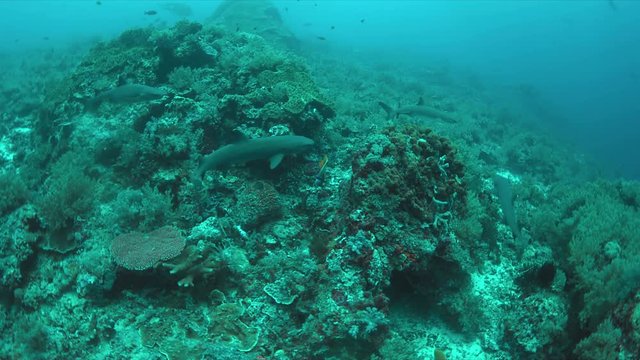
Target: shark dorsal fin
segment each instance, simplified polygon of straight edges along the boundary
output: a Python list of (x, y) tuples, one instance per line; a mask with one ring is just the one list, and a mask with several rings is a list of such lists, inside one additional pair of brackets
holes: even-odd
[(418, 101), (417, 104), (418, 106), (422, 106), (424, 105), (424, 101), (422, 96), (420, 96)]

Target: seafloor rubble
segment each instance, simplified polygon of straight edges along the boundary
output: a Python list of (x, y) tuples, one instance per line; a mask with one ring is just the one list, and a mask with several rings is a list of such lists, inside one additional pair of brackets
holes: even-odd
[[(424, 359), (448, 357), (452, 359), (535, 359), (540, 358), (635, 359), (640, 349), (639, 265), (640, 188), (636, 183), (589, 181), (581, 168), (541, 136), (512, 129), (515, 116), (466, 97), (440, 73), (428, 106), (451, 115), (459, 124), (427, 126), (419, 119), (403, 117), (391, 124), (370, 96), (356, 89), (375, 88), (349, 82), (357, 75), (376, 83), (392, 75), (317, 64), (353, 75), (341, 83), (311, 72), (305, 60), (251, 32), (183, 21), (170, 29), (134, 29), (93, 48), (68, 76), (48, 87), (42, 103), (24, 107), (8, 91), (0, 99), (6, 108), (0, 181), (0, 241), (1, 358), (74, 359)], [(205, 173), (203, 180), (193, 176), (203, 156), (220, 147), (244, 139), (289, 134), (305, 136), (316, 142), (312, 151), (286, 156), (273, 171), (266, 159)], [(512, 186), (515, 199), (497, 199), (492, 179), (499, 172)], [(501, 220), (506, 212), (518, 213), (518, 235)], [(142, 84), (162, 92), (143, 90), (104, 94), (130, 84)], [(412, 95), (415, 84), (391, 81), (397, 92)]]

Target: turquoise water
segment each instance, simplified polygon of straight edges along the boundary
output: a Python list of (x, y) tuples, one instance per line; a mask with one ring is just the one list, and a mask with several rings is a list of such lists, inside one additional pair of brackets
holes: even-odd
[(341, 2), (303, 2), (289, 6), (289, 15), (284, 18), (298, 34), (312, 39), (319, 34), (325, 35), (338, 46), (359, 51), (381, 52), (393, 62), (395, 57), (410, 61), (415, 68), (432, 61), (446, 62), (450, 66), (470, 72), (489, 84), (499, 86), (531, 86), (542, 99), (549, 113), (542, 121), (562, 138), (578, 145), (580, 150), (600, 160), (602, 165), (620, 175), (637, 178), (640, 173), (635, 157), (639, 152), (640, 131), (638, 127), (640, 76), (637, 69), (640, 62), (640, 36), (637, 25), (640, 20), (640, 6), (634, 1), (520, 2), (474, 2), (466, 1), (444, 2), (370, 2), (350, 1)]
[(0, 359), (640, 359), (640, 186), (639, 182), (640, 4), (626, 1), (555, 2), (227, 1), (102, 1), (0, 2), (0, 324)]

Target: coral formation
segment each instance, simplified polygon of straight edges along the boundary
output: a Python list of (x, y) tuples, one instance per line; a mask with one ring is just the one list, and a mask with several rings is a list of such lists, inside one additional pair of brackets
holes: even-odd
[(112, 240), (110, 249), (116, 263), (121, 266), (129, 270), (144, 270), (150, 268), (159, 261), (169, 260), (180, 255), (185, 246), (185, 241), (178, 230), (169, 226), (166, 226), (148, 233), (132, 232), (120, 235)]
[(411, 227), (422, 228), (427, 234), (431, 232), (437, 235), (447, 234), (448, 224), (456, 211), (465, 210), (466, 192), (462, 182), (464, 175), (462, 164), (456, 160), (453, 149), (445, 139), (432, 134), (430, 130), (416, 127), (407, 127), (401, 129), (391, 128), (383, 130), (380, 134), (367, 140), (357, 152), (352, 162), (353, 176), (348, 196), (351, 207), (359, 213), (352, 215), (362, 218), (373, 226), (387, 225), (392, 219)]
[[(484, 93), (442, 69), (370, 65), (309, 55), (287, 45), (297, 43), (283, 26), (277, 7), (266, 1), (254, 4), (254, 12), (246, 12), (247, 3), (226, 1), (205, 24), (182, 20), (169, 27), (160, 25), (128, 30), (112, 40), (96, 44), (62, 76), (47, 76), (45, 71), (33, 72), (43, 79), (29, 83), (1, 82), (0, 169), (0, 358), (73, 359), (426, 359), (633, 358), (640, 352), (639, 235), (640, 188), (635, 182), (590, 181), (591, 171), (543, 136), (517, 122), (518, 115), (484, 102)], [(421, 118), (415, 108), (391, 120), (377, 102), (408, 103), (423, 96), (430, 102), (423, 114), (455, 114), (456, 124)], [(264, 141), (298, 140), (295, 146), (276, 148), (250, 147)], [(239, 156), (231, 144), (237, 144), (249, 153)], [(25, 76), (19, 65), (7, 69)]]

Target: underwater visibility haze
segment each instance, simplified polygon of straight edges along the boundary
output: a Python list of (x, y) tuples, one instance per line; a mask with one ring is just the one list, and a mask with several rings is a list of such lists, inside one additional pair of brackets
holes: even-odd
[(0, 1), (0, 299), (0, 359), (312, 359), (430, 360), (535, 359), (640, 360), (640, 3), (632, 1), (98, 1)]

